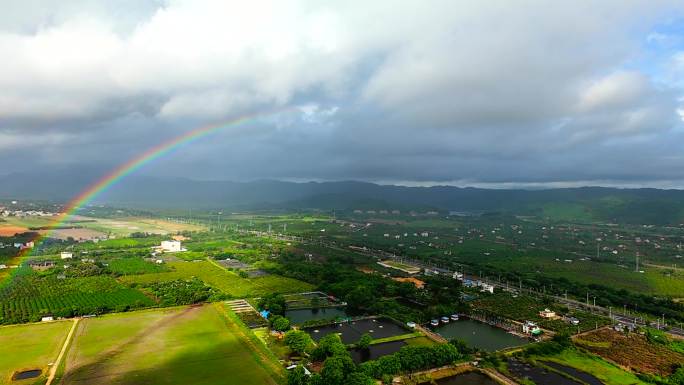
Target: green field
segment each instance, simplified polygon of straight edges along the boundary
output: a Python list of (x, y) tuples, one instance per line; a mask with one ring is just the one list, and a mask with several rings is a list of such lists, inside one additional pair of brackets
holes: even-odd
[(646, 383), (642, 381), (633, 374), (618, 367), (604, 360), (599, 357), (572, 349), (567, 349), (562, 352), (553, 356), (540, 358), (541, 360), (550, 361), (575, 368), (588, 373), (598, 378), (606, 385), (641, 385)]
[[(485, 257), (479, 259), (502, 270), (507, 271), (527, 272), (534, 271), (553, 278), (563, 278), (586, 285), (592, 284), (610, 282), (610, 286), (620, 289), (625, 289), (636, 292), (680, 298), (684, 296), (684, 271), (680, 270), (669, 275), (665, 274), (673, 270), (653, 267), (643, 267), (644, 273), (635, 272), (633, 266), (627, 267), (622, 267), (612, 263), (579, 260), (576, 256), (563, 256), (557, 261), (550, 256), (534, 255), (502, 256), (493, 255)], [(573, 262), (564, 262), (566, 258)]]
[(273, 275), (254, 278), (242, 278), (236, 274), (220, 267), (210, 261), (203, 260), (191, 262), (171, 262), (167, 264), (173, 271), (160, 273), (146, 274), (123, 277), (119, 279), (125, 283), (132, 283), (147, 284), (157, 282), (196, 277), (234, 298), (254, 297), (274, 292), (289, 293), (308, 291), (312, 289), (311, 285), (294, 279)]
[(45, 378), (49, 369), (49, 364), (55, 361), (71, 326), (71, 320), (70, 321), (56, 322), (0, 327), (0, 384), (14, 384), (21, 385), (34, 383), (36, 379), (29, 379), (21, 381), (11, 381), (11, 377), (14, 372), (33, 369), (42, 369), (43, 375), (39, 378)]
[(82, 320), (77, 329), (74, 340), (67, 356), (65, 371), (61, 379), (63, 384), (198, 384), (233, 384), (237, 385), (266, 384), (276, 384), (275, 379), (282, 375), (282, 369), (262, 345), (256, 344), (249, 331), (235, 321), (220, 303), (202, 306), (174, 308), (108, 315), (101, 317)]
[(120, 258), (109, 261), (109, 270), (115, 273), (123, 275), (129, 275), (151, 273), (156, 273), (168, 271), (166, 266), (146, 261), (140, 258)]
[(108, 276), (96, 276), (59, 279), (53, 276), (42, 277), (35, 273), (29, 268), (21, 268), (9, 283), (0, 289), (0, 324), (5, 324), (38, 321), (44, 316), (48, 315), (66, 317), (110, 311), (123, 311), (133, 308), (140, 308), (154, 305), (153, 301), (141, 292), (124, 286), (113, 278)]

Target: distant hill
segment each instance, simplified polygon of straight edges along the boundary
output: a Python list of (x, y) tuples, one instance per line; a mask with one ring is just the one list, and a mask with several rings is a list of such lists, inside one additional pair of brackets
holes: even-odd
[[(463, 188), (448, 186), (422, 187), (409, 187), (350, 181), (297, 183), (268, 180), (248, 182), (214, 181), (200, 181), (178, 178), (157, 178), (132, 176), (113, 186), (98, 197), (97, 202), (126, 206), (158, 208), (168, 208), (289, 209), (315, 208), (322, 209), (382, 209), (496, 212), (586, 221), (611, 221), (623, 223), (676, 224), (684, 222), (684, 190), (624, 189), (594, 187), (536, 190)], [(65, 201), (70, 199), (97, 179), (97, 172), (32, 175), (11, 175), (0, 177), (0, 198)]]

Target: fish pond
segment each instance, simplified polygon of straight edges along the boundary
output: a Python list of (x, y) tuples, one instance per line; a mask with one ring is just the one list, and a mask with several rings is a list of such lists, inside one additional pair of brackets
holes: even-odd
[(495, 351), (511, 347), (519, 346), (528, 343), (527, 339), (511, 334), (504, 330), (476, 320), (462, 319), (441, 325), (433, 329), (436, 332), (448, 339), (456, 338), (465, 341), (469, 346), (488, 351)]
[(301, 324), (308, 321), (317, 320), (323, 320), (343, 318), (347, 318), (348, 316), (343, 307), (326, 307), (324, 308), (311, 308), (287, 310), (285, 312), (285, 317), (289, 319), (294, 324)]
[(364, 362), (371, 360), (375, 360), (383, 356), (393, 354), (399, 351), (403, 347), (407, 345), (404, 341), (391, 341), (393, 342), (388, 342), (370, 345), (367, 350), (353, 349), (349, 351), (354, 362), (358, 364)]
[[(498, 383), (486, 375), (476, 371), (472, 371), (445, 378), (439, 379), (434, 382), (438, 385), (498, 385)], [(428, 383), (420, 385), (429, 385)]]
[(508, 369), (513, 375), (521, 379), (527, 379), (532, 381), (538, 385), (575, 385), (579, 384), (600, 385), (604, 385), (599, 379), (585, 372), (569, 367), (555, 363), (549, 362), (544, 362), (544, 364), (558, 371), (566, 374), (578, 379), (580, 381), (575, 381), (560, 374), (542, 367), (533, 365), (513, 359), (508, 359)]
[(410, 333), (411, 332), (393, 322), (388, 319), (382, 318), (376, 319), (364, 319), (353, 321), (349, 321), (302, 329), (308, 332), (315, 341), (318, 341), (325, 336), (332, 333), (336, 333), (340, 335), (342, 342), (346, 344), (352, 344), (357, 342), (363, 334), (368, 333), (374, 339), (378, 339), (396, 336)]

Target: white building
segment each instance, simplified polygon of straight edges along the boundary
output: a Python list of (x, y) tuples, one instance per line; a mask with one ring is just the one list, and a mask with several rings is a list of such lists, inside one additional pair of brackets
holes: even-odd
[(489, 284), (483, 283), (479, 286), (481, 287), (480, 291), (483, 292), (487, 292), (493, 294), (494, 292), (494, 286)]
[(551, 319), (556, 318), (556, 313), (553, 311), (547, 308), (539, 312), (539, 316), (543, 318)]
[(177, 252), (184, 251), (181, 246), (181, 241), (172, 240), (170, 241), (162, 241), (161, 243), (161, 247), (162, 251), (167, 252)]
[(522, 327), (522, 329), (523, 333), (535, 335), (541, 334), (541, 329), (533, 322), (529, 321), (525, 321), (525, 322)]
[(73, 258), (73, 254), (70, 252), (61, 252), (60, 255), (61, 259), (71, 259)]

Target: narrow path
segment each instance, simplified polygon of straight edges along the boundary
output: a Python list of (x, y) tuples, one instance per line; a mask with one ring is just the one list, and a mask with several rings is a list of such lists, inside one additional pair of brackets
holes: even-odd
[(485, 372), (493, 378), (500, 382), (500, 383), (508, 385), (518, 385), (518, 383), (506, 376), (491, 368), (486, 368), (481, 371)]
[(417, 324), (415, 329), (426, 335), (428, 338), (437, 343), (446, 343), (449, 341), (448, 340), (438, 334), (433, 332), (428, 329), (423, 327), (423, 326)]
[(81, 318), (75, 318), (71, 328), (56, 360), (51, 367), (47, 381), (45, 385), (51, 385), (55, 377), (57, 370), (70, 343), (75, 330)]
[(218, 263), (212, 258), (205, 258), (205, 260), (206, 260), (218, 268), (224, 271), (237, 276), (233, 271), (229, 270), (225, 267)]

